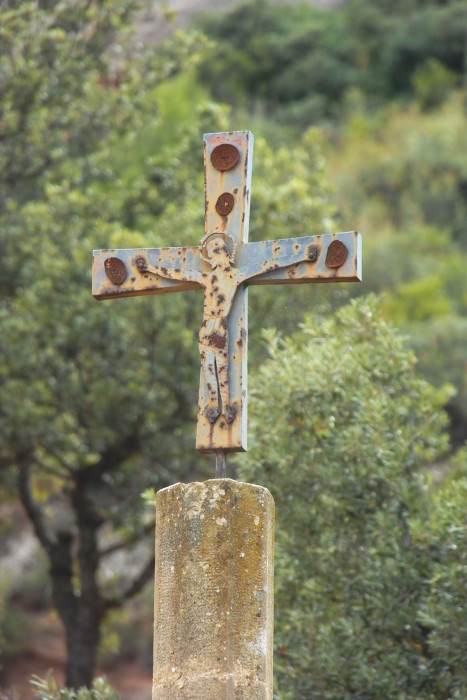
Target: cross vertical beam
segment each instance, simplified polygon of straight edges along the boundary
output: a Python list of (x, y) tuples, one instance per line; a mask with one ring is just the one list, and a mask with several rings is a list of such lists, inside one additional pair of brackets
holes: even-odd
[[(239, 132), (205, 134), (204, 139), (205, 200), (205, 239), (214, 234), (224, 234), (234, 247), (234, 257), (240, 254), (248, 239), (254, 137), (249, 131)], [(197, 439), (197, 449), (203, 452), (212, 452), (216, 447), (228, 451), (245, 451), (247, 447), (247, 339), (248, 317), (248, 289), (243, 285), (235, 293), (227, 321), (228, 327), (228, 345), (226, 349), (228, 358), (227, 381), (230, 393), (229, 402), (235, 414), (230, 423), (223, 415), (212, 424), (206, 416), (206, 406), (209, 402), (205, 364), (201, 363)], [(222, 294), (222, 281), (219, 287)]]

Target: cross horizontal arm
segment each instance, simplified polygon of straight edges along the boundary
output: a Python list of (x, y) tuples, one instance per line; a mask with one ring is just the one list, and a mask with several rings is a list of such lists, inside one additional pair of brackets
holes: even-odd
[(241, 270), (243, 280), (248, 284), (305, 283), (361, 281), (361, 237), (357, 231), (248, 243), (241, 248), (237, 265)]
[(201, 288), (197, 281), (203, 267), (199, 246), (184, 247), (96, 250), (93, 254), (93, 267), (92, 294), (98, 300), (120, 297), (176, 292)]

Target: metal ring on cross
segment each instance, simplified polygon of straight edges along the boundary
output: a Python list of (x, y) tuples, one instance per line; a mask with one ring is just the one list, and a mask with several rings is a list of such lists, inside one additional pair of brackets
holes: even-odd
[(203, 260), (209, 263), (211, 262), (209, 258), (206, 253), (206, 249), (208, 242), (212, 239), (217, 237), (223, 239), (227, 245), (229, 256), (233, 262), (236, 251), (237, 243), (235, 239), (232, 235), (225, 232), (219, 231), (220, 232), (215, 231), (213, 232), (209, 232), (205, 234), (200, 243), (201, 257)]

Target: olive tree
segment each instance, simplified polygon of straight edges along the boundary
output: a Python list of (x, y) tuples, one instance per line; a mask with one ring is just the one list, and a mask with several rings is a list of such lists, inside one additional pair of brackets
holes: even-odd
[[(442, 550), (445, 576), (442, 588), (436, 591), (436, 563), (444, 535), (434, 536), (432, 520), (435, 507), (425, 468), (447, 448), (443, 407), (450, 390), (437, 390), (417, 377), (415, 358), (396, 329), (382, 320), (377, 303), (372, 298), (356, 301), (340, 309), (335, 316), (318, 315), (310, 318), (294, 336), (281, 340), (274, 331), (267, 334), (270, 356), (258, 372), (253, 388), (250, 452), (241, 469), (242, 476), (270, 487), (276, 502), (277, 534), (275, 663), (277, 675), (277, 697), (286, 700), (296, 698), (341, 700), (345, 698), (451, 698), (455, 687), (467, 688), (465, 672), (460, 681), (457, 637), (465, 642), (464, 624), (444, 605), (444, 620), (428, 623), (429, 612), (456, 593), (458, 612), (465, 596), (458, 591), (467, 583), (464, 567), (446, 569), (453, 550)], [(446, 669), (443, 682), (438, 678), (440, 662)], [(460, 631), (456, 635), (446, 636), (450, 624)], [(442, 660), (436, 647), (444, 643)]]

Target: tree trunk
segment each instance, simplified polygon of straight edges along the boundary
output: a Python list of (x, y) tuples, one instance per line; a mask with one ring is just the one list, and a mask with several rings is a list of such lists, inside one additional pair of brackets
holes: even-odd
[(81, 591), (79, 596), (73, 589), (73, 564), (72, 553), (73, 539), (69, 533), (60, 533), (56, 544), (50, 552), (53, 603), (65, 628), (67, 654), (66, 677), (66, 686), (77, 689), (83, 686), (90, 687), (93, 679), (100, 636), (101, 615), (99, 591), (96, 584), (97, 566), (97, 559), (93, 552), (93, 542), (95, 543), (95, 533), (92, 533), (92, 524), (88, 524), (83, 533), (79, 528), (79, 556)]
[(71, 627), (66, 625), (68, 658), (66, 673), (66, 685), (75, 689), (83, 686), (90, 687), (93, 680), (100, 638), (100, 631), (103, 613), (97, 577), (99, 562), (99, 556), (97, 542), (97, 532), (100, 524), (100, 520), (88, 494), (88, 484), (77, 482), (72, 498), (79, 533), (78, 552), (79, 579), (81, 588), (77, 608), (77, 616), (75, 622)]
[[(86, 494), (91, 489), (86, 482), (77, 480), (72, 495), (72, 504), (75, 514), (78, 533), (78, 569), (74, 565), (74, 552), (76, 539), (70, 530), (54, 533), (49, 528), (43, 513), (33, 496), (30, 477), (30, 463), (25, 459), (19, 471), (19, 490), (23, 504), (34, 526), (36, 534), (49, 557), (53, 604), (65, 628), (67, 652), (66, 682), (69, 687), (76, 688), (92, 685), (99, 640), (102, 612), (97, 577), (99, 558), (97, 546), (97, 531), (101, 521), (97, 516), (92, 502)], [(74, 586), (75, 577), (78, 581), (78, 585)]]
[(79, 622), (77, 627), (72, 630), (67, 630), (67, 650), (66, 683), (67, 687), (77, 689), (83, 686), (91, 687), (95, 669), (100, 633), (100, 622), (99, 618), (91, 619), (85, 612)]
[(91, 495), (102, 475), (104, 466), (108, 466), (108, 461), (102, 463), (99, 469), (88, 468), (75, 473), (75, 480), (71, 492), (71, 498), (77, 533), (72, 530), (55, 532), (50, 528), (43, 510), (34, 498), (31, 482), (31, 464), (27, 453), (21, 463), (18, 475), (19, 492), (25, 509), (34, 527), (35, 532), (49, 559), (53, 604), (65, 628), (67, 653), (66, 683), (69, 688), (91, 687), (96, 664), (102, 622), (108, 610), (120, 607), (129, 599), (138, 593), (153, 575), (154, 559), (150, 559), (124, 592), (115, 597), (105, 599), (101, 594), (98, 583), (99, 552), (98, 547), (98, 531), (103, 522)]

